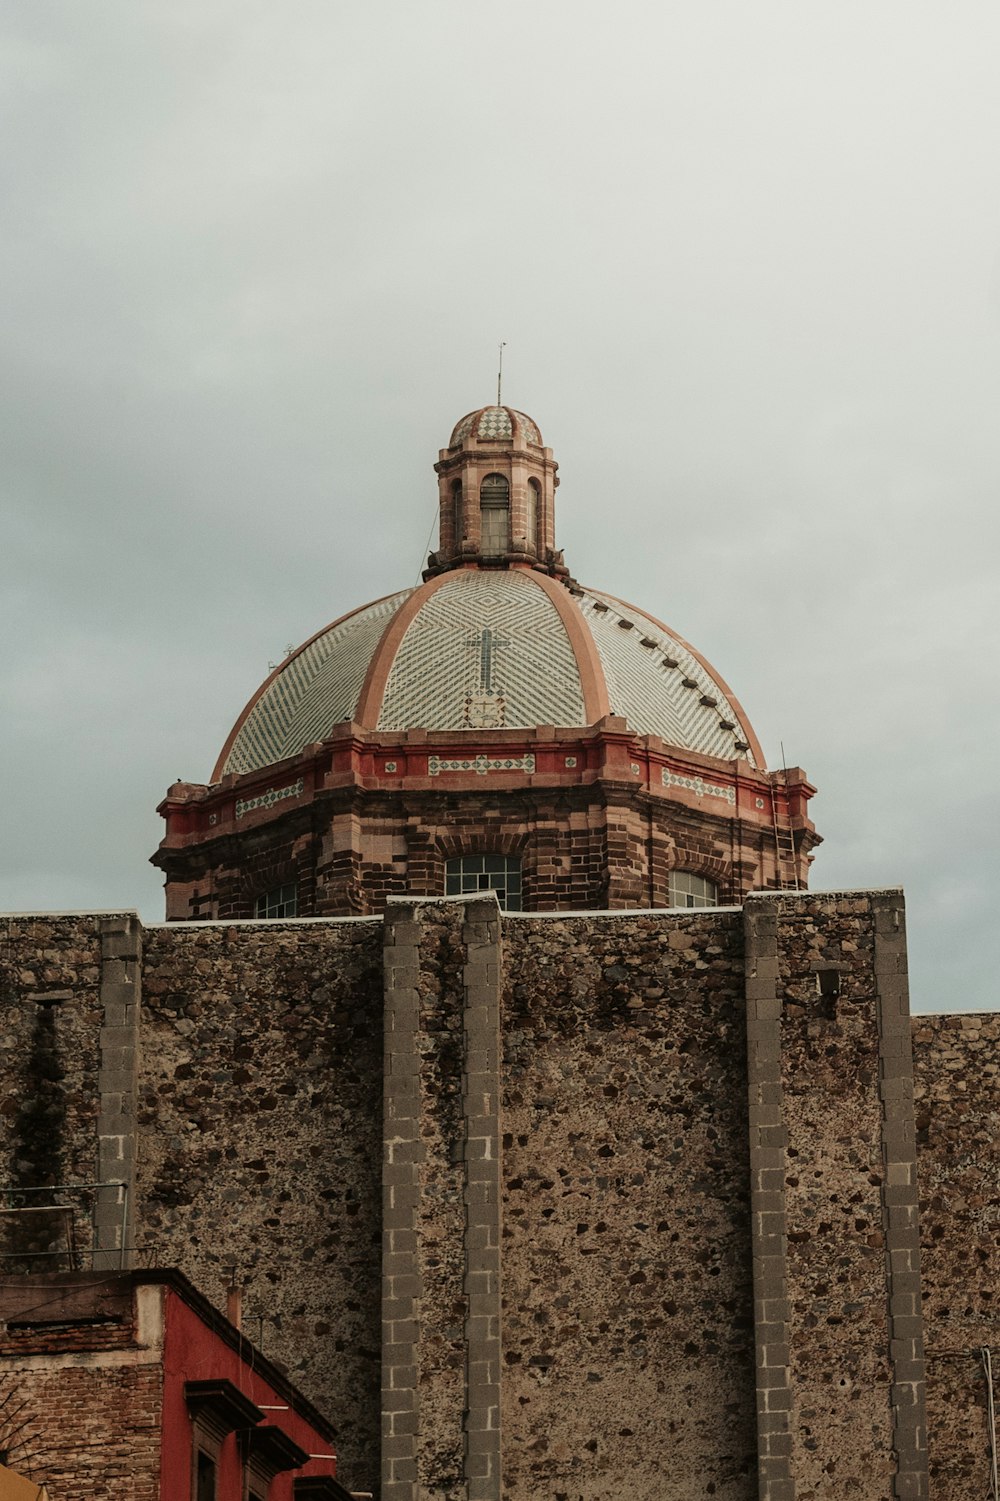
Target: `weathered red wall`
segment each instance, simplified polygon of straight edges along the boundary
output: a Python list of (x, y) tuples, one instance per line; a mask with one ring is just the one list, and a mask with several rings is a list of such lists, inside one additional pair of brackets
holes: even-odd
[[(274, 1390), (254, 1368), (251, 1359), (244, 1359), (203, 1322), (174, 1291), (167, 1290), (165, 1310), (161, 1501), (176, 1501), (190, 1483), (192, 1459), (192, 1425), (184, 1395), (185, 1382), (225, 1378), (266, 1413), (263, 1421), (276, 1424), (308, 1454), (331, 1456), (312, 1460), (294, 1476), (336, 1475), (336, 1463), (329, 1440), (289, 1406), (287, 1398)], [(220, 1451), (217, 1501), (242, 1501), (242, 1469), (235, 1434), (229, 1434)], [(269, 1489), (269, 1501), (292, 1501), (293, 1473), (277, 1474)]]

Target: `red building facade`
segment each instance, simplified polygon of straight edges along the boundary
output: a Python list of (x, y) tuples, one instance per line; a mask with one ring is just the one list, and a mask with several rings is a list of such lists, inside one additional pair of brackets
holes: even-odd
[(113, 1501), (314, 1501), (351, 1501), (351, 1494), (337, 1480), (332, 1427), (284, 1376), (178, 1272), (39, 1274), (6, 1281), (0, 1294), (0, 1376), (8, 1409), (19, 1417), (4, 1428), (4, 1447), (13, 1464), (62, 1501), (86, 1501), (97, 1495)]
[(436, 896), (493, 887), (508, 910), (626, 909), (739, 903), (750, 890), (803, 887), (817, 836), (807, 812), (814, 789), (799, 768), (769, 772), (747, 715), (720, 675), (688, 642), (649, 613), (575, 581), (555, 543), (557, 465), (532, 418), (498, 405), (473, 412), (458, 423), (437, 462), (441, 529), (422, 584), (341, 616), (291, 654), (253, 696), (226, 742), (209, 784), (175, 783), (160, 806), (167, 830), (153, 861), (165, 872), (168, 919), (375, 914), (392, 894)]

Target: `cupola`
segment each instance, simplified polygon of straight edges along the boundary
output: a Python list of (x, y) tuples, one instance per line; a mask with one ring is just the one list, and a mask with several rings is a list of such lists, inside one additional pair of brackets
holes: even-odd
[(554, 496), (559, 482), (552, 450), (544, 446), (538, 425), (527, 415), (510, 407), (496, 405), (477, 409), (458, 421), (435, 466), (439, 484), (440, 521), (438, 550), (429, 556), (425, 579), (457, 567), (502, 568), (521, 565), (564, 578), (568, 572), (555, 545)]
[(168, 918), (278, 918), (370, 914), (398, 895), (433, 897), (493, 888), (509, 911), (573, 911), (741, 902), (748, 890), (804, 886), (818, 836), (806, 810), (813, 790), (798, 767), (769, 773), (749, 720), (725, 681), (696, 649), (652, 614), (570, 577), (556, 544), (553, 515), (558, 466), (532, 418), (500, 403), (464, 415), (437, 457), (441, 540), (420, 583), (347, 612), (290, 652), (258, 689), (233, 726), (208, 784), (175, 783), (160, 807), (168, 827), (154, 861), (166, 872)]

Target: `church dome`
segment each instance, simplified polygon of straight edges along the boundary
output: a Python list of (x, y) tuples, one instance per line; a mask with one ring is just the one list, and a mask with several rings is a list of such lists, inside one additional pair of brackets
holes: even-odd
[(620, 716), (636, 734), (656, 736), (671, 746), (722, 759), (740, 758), (763, 769), (760, 746), (739, 704), (719, 674), (686, 641), (650, 615), (603, 592), (553, 578), (541, 570), (520, 567), (505, 569), (456, 568), (350, 613), (315, 635), (283, 662), (254, 695), (228, 739), (213, 777), (257, 771), (328, 738), (335, 726), (351, 720), (370, 733), (411, 730), (482, 732), (549, 725), (563, 729), (592, 727), (608, 715)]
[(208, 785), (177, 781), (159, 806), (167, 828), (153, 860), (165, 873), (168, 920), (364, 916), (399, 896), (440, 897), (493, 889), (507, 911), (567, 911), (739, 903), (750, 889), (803, 886), (818, 836), (806, 810), (814, 790), (799, 767), (768, 772), (754, 731), (727, 684), (699, 651), (648, 612), (574, 579), (557, 540), (558, 461), (530, 416), (500, 403), (465, 414), (435, 461), (440, 530), (420, 583), (350, 611), (292, 651), (253, 695), (226, 741)]

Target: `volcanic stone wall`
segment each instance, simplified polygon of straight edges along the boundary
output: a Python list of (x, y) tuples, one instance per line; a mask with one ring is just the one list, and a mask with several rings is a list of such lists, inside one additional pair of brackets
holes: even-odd
[[(798, 1494), (922, 1497), (925, 1478), (913, 1087), (900, 893), (753, 894), (742, 909), (502, 917), (492, 895), (458, 901), (405, 899), (374, 920), (171, 924), (143, 930), (129, 914), (5, 919), (1, 959), (4, 1187), (120, 1179), (129, 1184), (134, 1236), (119, 1209), (84, 1199), (73, 1232), (101, 1266), (127, 1256), (182, 1269), (220, 1307), (231, 1285), (244, 1287), (244, 1328), (334, 1422), (346, 1483), (367, 1490), (390, 1474), (394, 1501), (422, 1491), (443, 1501), (496, 1501), (502, 1455), (506, 1501), (604, 1501), (612, 1493), (649, 1501), (699, 1494), (750, 1501), (761, 1482), (772, 1501)], [(930, 1342), (931, 1461), (947, 1501), (977, 1501), (989, 1482), (983, 1345), (996, 1350), (1000, 1227), (1000, 1019), (940, 1016), (914, 1022), (926, 1315)], [(44, 1248), (63, 1266), (70, 1249), (56, 1235), (7, 1246), (11, 1267)], [(388, 1426), (379, 1458), (380, 1374)]]
[(753, 1350), (741, 913), (729, 912), (508, 920), (504, 926), (503, 1055), (504, 1495), (596, 1500), (617, 1494), (653, 1501), (695, 1494), (742, 1500), (756, 1495)]
[[(73, 1251), (88, 1255), (93, 1248), (92, 1227), (99, 1174), (97, 1131), (100, 1108), (100, 1033), (105, 1018), (101, 992), (102, 920), (101, 916), (5, 916), (0, 932), (0, 1179), (8, 1194), (0, 1207), (7, 1211), (0, 1220), (0, 1269), (11, 1274), (29, 1267), (62, 1270), (73, 1265)], [(40, 1187), (69, 1183), (89, 1185), (77, 1193), (38, 1193)], [(33, 1208), (58, 1200), (68, 1207), (64, 1214)]]
[(791, 1501), (797, 1493), (925, 1497), (927, 1484), (915, 1157), (912, 1127), (912, 1072), (907, 1004), (905, 932), (900, 891), (752, 896), (746, 907), (752, 1197), (757, 1336), (761, 1492), (776, 1501)]
[(986, 1351), (990, 1351), (996, 1400), (1000, 1406), (1000, 1012), (977, 1015), (942, 1015), (914, 1017), (915, 1116), (918, 1148), (924, 1317), (927, 1344), (929, 1455), (932, 1492), (951, 1501), (977, 1501), (991, 1493)]
[(143, 1039), (138, 1128), (141, 1142), (137, 1190), (140, 1250), (148, 1265), (178, 1266), (216, 1305), (224, 1307), (229, 1283), (244, 1287), (243, 1316), (247, 1333), (336, 1424), (348, 1482), (360, 1484), (377, 1472), (378, 1433), (382, 1019), (381, 923), (275, 923), (169, 926), (146, 930)]

